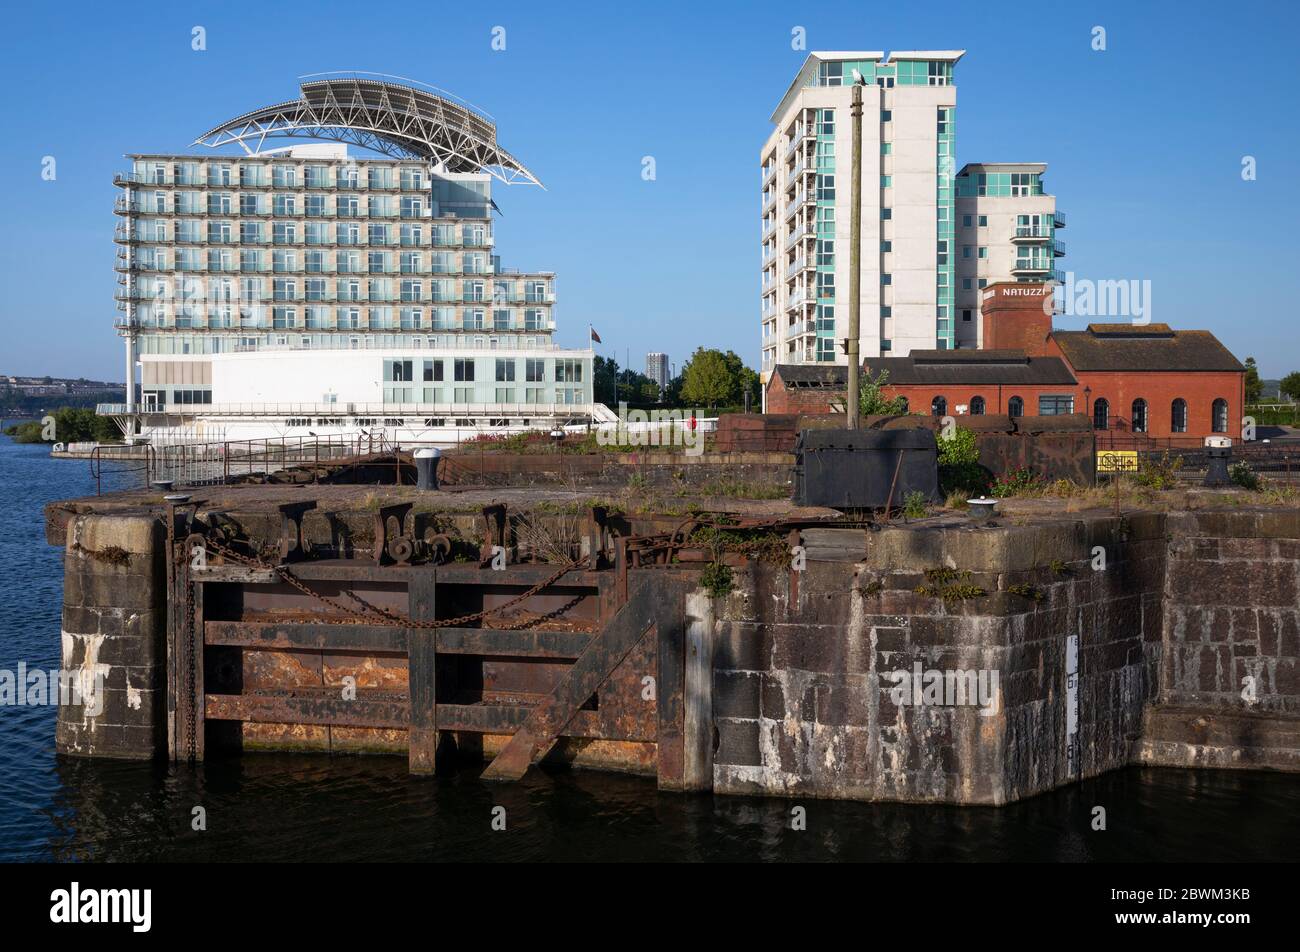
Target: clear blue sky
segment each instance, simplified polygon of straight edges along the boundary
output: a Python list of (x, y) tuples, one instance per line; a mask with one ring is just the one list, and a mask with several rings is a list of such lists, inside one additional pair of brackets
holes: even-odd
[[(5, 221), (0, 236), (5, 285), (0, 372), (122, 378), (121, 346), (113, 331), (113, 172), (125, 170), (124, 152), (182, 151), (206, 128), (251, 108), (296, 97), (297, 76), (325, 70), (371, 70), (414, 78), (453, 91), (496, 117), (500, 141), (538, 174), (548, 189), (499, 187), (498, 249), (506, 266), (557, 271), (559, 343), (581, 345), (590, 321), (621, 364), (626, 348), (639, 370), (647, 350), (665, 350), (678, 365), (699, 345), (734, 349), (752, 365), (758, 364), (758, 150), (770, 130), (768, 117), (806, 54), (791, 49), (791, 28), (804, 26), (810, 49), (967, 49), (956, 70), (958, 161), (1046, 161), (1048, 187), (1069, 219), (1067, 267), (1083, 278), (1152, 280), (1154, 320), (1213, 331), (1241, 358), (1254, 354), (1267, 377), (1300, 369), (1295, 282), (1297, 255), (1297, 3), (866, 3), (436, 3), (140, 3), (10, 4), (0, 42), (7, 144), (0, 154)], [(190, 50), (193, 25), (207, 28), (207, 51)], [(44, 155), (57, 158), (57, 181), (39, 177)], [(1245, 154), (1257, 158), (1257, 181), (1240, 178)], [(657, 181), (640, 178), (644, 155), (657, 159)], [(1107, 51), (1091, 50), (1091, 29), (1107, 29)], [(491, 50), (491, 29), (506, 27), (506, 51)]]

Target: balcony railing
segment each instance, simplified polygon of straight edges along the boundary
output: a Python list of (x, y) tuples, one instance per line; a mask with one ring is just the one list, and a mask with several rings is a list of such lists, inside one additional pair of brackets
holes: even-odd
[(788, 251), (792, 247), (799, 241), (813, 236), (813, 233), (807, 224), (800, 226), (797, 230), (787, 237), (784, 244), (784, 248)]

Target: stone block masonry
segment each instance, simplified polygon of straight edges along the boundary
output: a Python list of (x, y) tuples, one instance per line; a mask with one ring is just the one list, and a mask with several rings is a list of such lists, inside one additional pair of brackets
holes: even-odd
[(165, 536), (163, 524), (152, 515), (128, 516), (79, 515), (67, 523), (62, 628), (62, 668), (73, 673), (84, 692), (98, 684), (103, 690), (98, 703), (61, 706), (58, 714), (56, 737), (59, 752), (87, 756), (147, 759), (166, 749), (165, 640), (166, 621)]
[(1222, 512), (1189, 512), (1170, 515), (1169, 567), (1163, 607), (1164, 652), (1161, 664), (1159, 702), (1148, 711), (1140, 755), (1143, 763), (1188, 766), (1300, 769), (1300, 512), (1261, 510)]
[[(811, 560), (792, 588), (789, 572), (756, 566), (727, 600), (715, 636), (714, 714), (718, 733), (714, 778), (715, 792), (991, 804), (1027, 797), (1131, 762), (1157, 669), (1165, 548), (1159, 519), (1085, 520), (1022, 528), (900, 528), (856, 535), (864, 553), (859, 562)], [(989, 706), (897, 703), (894, 672), (916, 669), (980, 673), (998, 686)], [(1067, 681), (1067, 638), (1078, 636), (1078, 679), (1072, 702)], [(1108, 549), (1107, 571), (1091, 569), (1095, 545)], [(1077, 733), (1067, 733), (1067, 706), (1074, 703), (1078, 714)]]

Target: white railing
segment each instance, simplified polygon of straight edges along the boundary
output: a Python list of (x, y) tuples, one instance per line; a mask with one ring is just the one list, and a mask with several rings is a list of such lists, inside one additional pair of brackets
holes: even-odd
[[(429, 418), (455, 419), (591, 415), (594, 404), (459, 403), (409, 404), (379, 403), (340, 403), (252, 403), (188, 404), (148, 407), (138, 404), (130, 411), (127, 404), (97, 404), (96, 412), (102, 416), (123, 415), (127, 413), (207, 417), (254, 417), (313, 418), (308, 426), (357, 425), (344, 422), (349, 418), (374, 419), (376, 426), (383, 426), (386, 419), (407, 419), (412, 425), (423, 426), (423, 420)], [(316, 418), (338, 420), (340, 424), (316, 423)]]

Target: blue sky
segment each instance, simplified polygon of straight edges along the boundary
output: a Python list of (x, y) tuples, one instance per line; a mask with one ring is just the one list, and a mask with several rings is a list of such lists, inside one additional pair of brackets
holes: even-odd
[[(633, 4), (226, 2), (28, 4), (10, 6), (0, 44), (8, 145), (0, 153), (0, 180), (7, 220), (0, 233), (5, 288), (0, 372), (123, 378), (121, 346), (113, 331), (113, 172), (125, 170), (124, 152), (184, 150), (206, 128), (251, 108), (295, 97), (299, 75), (326, 70), (370, 70), (414, 78), (452, 91), (496, 117), (501, 143), (535, 171), (548, 188), (498, 188), (497, 246), (505, 266), (557, 271), (559, 343), (580, 345), (591, 322), (606, 341), (601, 351), (641, 369), (646, 350), (666, 350), (678, 366), (697, 345), (731, 348), (758, 365), (759, 148), (771, 129), (767, 118), (806, 54), (791, 49), (791, 28), (805, 27), (809, 49), (967, 49), (956, 71), (958, 161), (1046, 161), (1047, 185), (1068, 217), (1066, 269), (1093, 279), (1150, 279), (1154, 320), (1214, 331), (1241, 359), (1254, 354), (1267, 377), (1300, 369), (1296, 330), (1297, 4), (1289, 3), (796, 4), (655, 2)], [(1257, 180), (1243, 182), (1240, 163), (1247, 154), (1257, 161)], [(191, 50), (191, 27), (206, 28), (207, 51)], [(506, 27), (506, 51), (491, 50), (492, 27)], [(57, 159), (57, 180), (40, 179), (45, 155)], [(1091, 49), (1091, 30), (1106, 28), (1106, 51)], [(643, 181), (641, 159), (656, 159), (657, 180)]]

